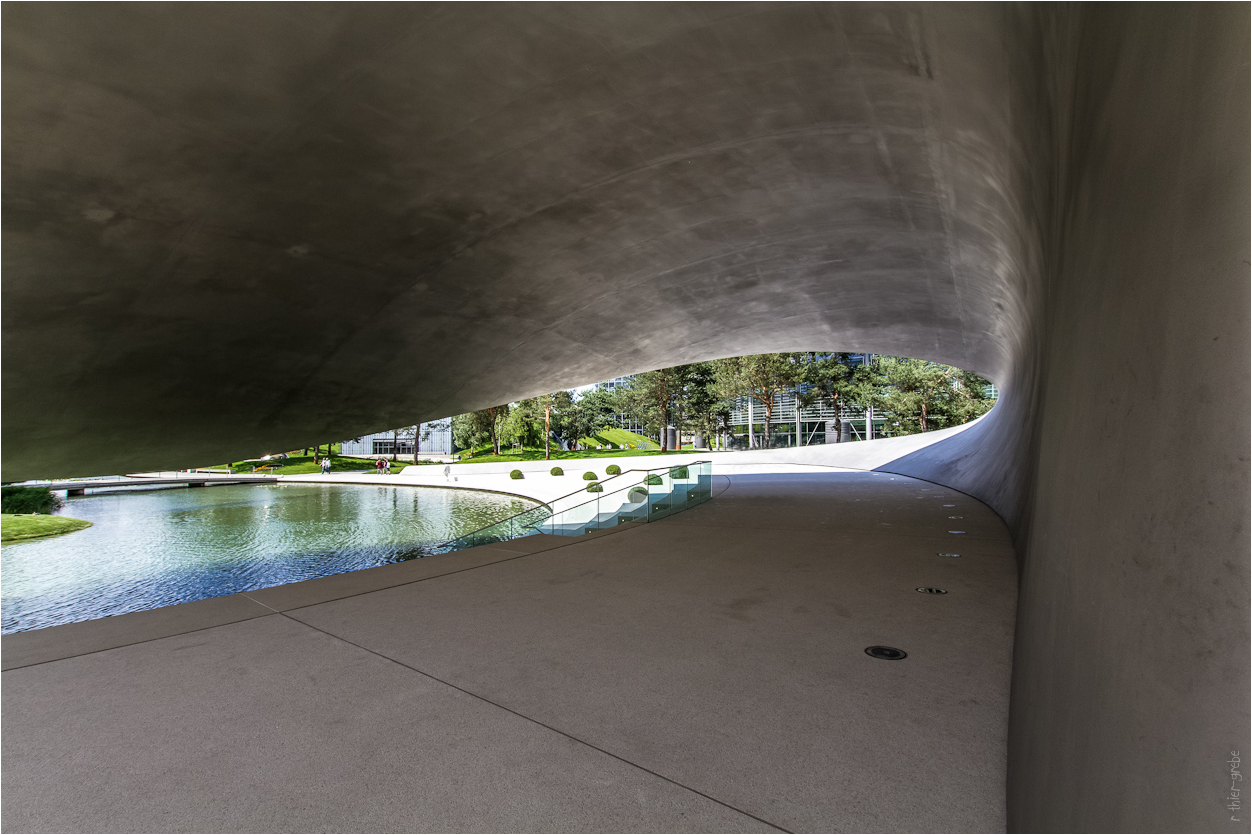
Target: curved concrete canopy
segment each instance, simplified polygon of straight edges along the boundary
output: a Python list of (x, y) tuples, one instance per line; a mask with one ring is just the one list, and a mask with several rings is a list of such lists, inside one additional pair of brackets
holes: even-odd
[(1030, 319), (1022, 264), (1034, 243), (1020, 203), (1025, 151), (1006, 105), (1015, 95), (1009, 42), (1026, 23), (996, 7), (968, 10), (890, 5), (426, 5), (71, 6), (14, 6), (5, 12), (5, 462), (8, 478), (184, 466), (353, 435), (674, 363), (763, 351), (819, 348), (882, 351), (946, 361), (1007, 382)]
[(689, 4), (8, 4), (4, 10), (4, 461), (6, 478), (199, 465), (240, 453), (328, 440), (674, 363), (758, 351), (822, 349), (866, 350), (941, 360), (986, 374), (1002, 386), (1001, 406), (977, 426), (887, 466), (972, 492), (1012, 524), (1022, 565), (1010, 740), (1010, 826), (1031, 831), (1178, 831), (1229, 827), (1217, 801), (1227, 751), (1248, 749), (1248, 7), (1244, 4), (1133, 5)]

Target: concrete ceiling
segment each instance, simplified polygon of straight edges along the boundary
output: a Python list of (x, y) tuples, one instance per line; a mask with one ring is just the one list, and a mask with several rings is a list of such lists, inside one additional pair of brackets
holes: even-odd
[(1024, 58), (1012, 45), (1024, 23), (1003, 8), (862, 4), (61, 4), (7, 4), (4, 11), (3, 395), (5, 479), (190, 466), (349, 436), (675, 363), (763, 351), (821, 349), (869, 350), (936, 359), (979, 371), (1010, 387), (1029, 321), (1034, 234), (1021, 196), (1031, 167), (1019, 86)]

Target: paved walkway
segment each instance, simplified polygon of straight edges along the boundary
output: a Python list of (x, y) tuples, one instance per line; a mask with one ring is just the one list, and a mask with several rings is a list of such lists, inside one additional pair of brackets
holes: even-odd
[[(370, 570), (97, 621), (3, 636), (3, 829), (10, 831), (534, 831), (994, 831), (1004, 829), (1005, 738), (1016, 576), (1008, 532), (988, 507), (948, 489), (899, 476), (849, 471), (718, 477), (722, 493), (706, 504), (665, 520), (575, 539), (540, 536)], [(862, 651), (874, 643), (904, 648), (904, 661), (877, 661)], [(944, 587), (946, 596), (917, 593), (922, 586)]]

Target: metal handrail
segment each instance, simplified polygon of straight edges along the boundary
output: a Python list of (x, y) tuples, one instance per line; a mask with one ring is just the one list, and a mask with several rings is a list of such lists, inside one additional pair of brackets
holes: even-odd
[[(706, 459), (682, 464), (673, 464), (666, 466), (650, 468), (638, 468), (624, 471), (616, 475), (609, 476), (603, 481), (594, 482), (601, 485), (608, 481), (626, 476), (631, 473), (649, 473), (662, 470), (669, 470), (688, 467), (711, 462)], [(503, 524), (517, 518), (534, 512), (537, 508), (530, 508), (460, 535), (442, 543), (438, 547), (449, 545), (459, 540), (464, 539), (492, 527)], [(550, 518), (557, 513), (552, 507), (552, 503), (576, 496), (586, 491), (587, 486), (593, 482), (587, 482), (583, 487), (566, 495), (560, 496), (547, 502), (539, 501), (540, 506), (548, 508)], [(558, 512), (568, 512), (584, 505), (599, 500), (597, 496)]]

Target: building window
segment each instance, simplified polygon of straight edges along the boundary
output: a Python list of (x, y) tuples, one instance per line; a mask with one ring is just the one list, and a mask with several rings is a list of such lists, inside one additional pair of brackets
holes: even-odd
[(402, 439), (399, 443), (397, 451), (393, 440), (375, 440), (372, 442), (373, 450), (372, 455), (390, 455), (394, 454), (405, 455), (411, 455), (414, 451), (411, 439), (407, 441)]

